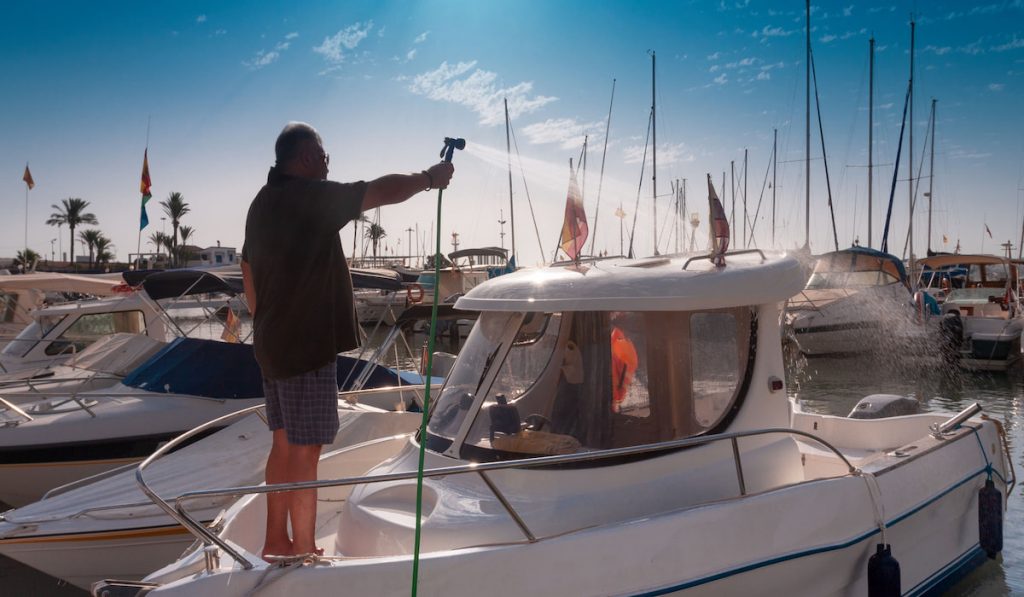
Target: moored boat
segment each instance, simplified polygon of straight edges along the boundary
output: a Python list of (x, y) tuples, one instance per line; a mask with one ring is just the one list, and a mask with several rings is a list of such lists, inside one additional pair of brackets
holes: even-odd
[[(302, 554), (288, 565), (262, 562), (264, 493), (289, 486), (230, 488), (178, 495), (181, 520), (207, 545), (136, 584), (135, 595), (339, 594), (405, 595), (414, 581), (422, 594), (475, 595), (863, 594), (880, 572), (873, 554), (891, 552), (902, 568), (892, 594), (925, 592), (1000, 550), (990, 530), (1001, 523), (1001, 507), (1014, 480), (998, 428), (990, 420), (936, 413), (869, 420), (802, 414), (786, 397), (778, 320), (780, 303), (804, 286), (798, 263), (790, 257), (727, 256), (723, 268), (701, 259), (620, 260), (518, 272), (482, 284), (460, 299), (457, 307), (481, 312), (420, 436), (358, 447), (322, 460), (319, 498), (317, 536), (325, 555)], [(227, 511), (217, 532), (206, 531), (186, 514), (190, 501), (251, 492)], [(97, 584), (94, 594), (127, 584)], [(422, 449), (426, 470), (417, 470)]]

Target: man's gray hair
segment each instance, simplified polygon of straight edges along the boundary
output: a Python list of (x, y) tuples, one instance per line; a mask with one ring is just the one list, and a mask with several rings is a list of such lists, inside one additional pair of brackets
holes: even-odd
[(280, 167), (287, 164), (299, 155), (306, 141), (313, 141), (322, 146), (322, 141), (317, 131), (309, 124), (302, 122), (289, 122), (279, 135), (275, 143), (276, 165)]

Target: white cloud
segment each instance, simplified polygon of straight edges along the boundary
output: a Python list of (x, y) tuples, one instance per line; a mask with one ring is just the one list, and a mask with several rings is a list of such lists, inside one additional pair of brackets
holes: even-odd
[(414, 59), (417, 53), (417, 49), (413, 49), (409, 50), (406, 55), (406, 62), (410, 61)]
[(922, 49), (922, 53), (933, 53), (938, 56), (944, 55), (953, 50), (950, 46), (946, 46), (938, 47), (933, 45), (929, 45)]
[(1005, 88), (1005, 84), (999, 83), (990, 83), (988, 86), (988, 90), (997, 92), (1001, 91)]
[(418, 44), (423, 43), (427, 38), (430, 32), (429, 30), (425, 31), (416, 37), (413, 41), (413, 43)]
[(771, 77), (770, 72), (766, 71), (762, 71), (757, 75), (756, 80), (770, 80)]
[(718, 60), (721, 56), (721, 52), (717, 51), (716, 52), (712, 54), (707, 56), (707, 60), (712, 61)]
[(823, 43), (829, 43), (837, 39), (839, 37), (833, 34), (826, 34), (819, 39)]
[(227, 34), (227, 30), (222, 28), (220, 28), (215, 30), (214, 35), (215, 36), (220, 36), (225, 35)]
[(771, 38), (772, 37), (787, 37), (798, 32), (797, 30), (786, 30), (779, 26), (774, 27), (766, 25), (759, 31), (754, 31), (752, 34), (753, 37)]
[(716, 72), (720, 70), (720, 66), (716, 64), (714, 65), (713, 65), (709, 68), (709, 72), (712, 73)]
[(522, 130), (531, 144), (539, 144), (558, 143), (562, 149), (569, 149), (581, 147), (586, 135), (593, 136), (604, 132), (605, 125), (602, 121), (588, 122), (581, 122), (574, 118), (557, 118), (524, 126)]
[(785, 67), (785, 63), (782, 61), (770, 64), (762, 65), (759, 70), (766, 71), (777, 69), (775, 68), (781, 69)]
[(1024, 48), (1024, 38), (1018, 38), (1015, 34), (1010, 42), (998, 46), (994, 46), (990, 49), (995, 52), (1002, 52), (1014, 49)]
[(854, 5), (850, 5), (850, 6), (844, 8), (843, 11), (843, 15), (844, 17), (848, 17), (852, 16)]
[(558, 98), (533, 94), (533, 82), (521, 82), (510, 87), (499, 87), (496, 83), (497, 73), (476, 68), (477, 61), (469, 61), (451, 65), (444, 61), (437, 69), (418, 74), (409, 86), (410, 92), (437, 101), (443, 101), (465, 106), (478, 114), (480, 125), (497, 125), (504, 121), (503, 99), (508, 98), (509, 113), (512, 118), (531, 113), (547, 104), (557, 100)]
[(207, 17), (205, 14), (201, 14), (196, 17), (196, 23), (203, 23), (207, 21)]
[(716, 84), (721, 85), (725, 84), (728, 80), (728, 77), (726, 73), (723, 73), (717, 77), (712, 80)]
[(242, 63), (244, 64), (253, 70), (258, 70), (273, 63), (280, 57), (280, 53), (277, 51), (273, 51), (267, 52), (263, 50), (259, 50), (256, 54), (252, 61)]
[[(665, 144), (658, 146), (657, 156), (659, 164), (667, 165), (679, 162), (694, 162), (696, 157), (683, 143)], [(651, 152), (642, 145), (634, 145), (623, 148), (623, 159), (626, 164), (635, 164), (640, 163), (644, 158), (645, 148), (649, 160)]]
[[(280, 57), (281, 53), (289, 49), (291, 44), (291, 40), (299, 36), (297, 33), (288, 33), (283, 40), (275, 44), (272, 50), (259, 49), (251, 60), (243, 61), (243, 65), (253, 70), (259, 70), (277, 61)], [(219, 35), (227, 32), (218, 28), (216, 34)]]
[(313, 48), (314, 52), (323, 55), (326, 61), (337, 64), (345, 61), (347, 52), (356, 48), (369, 34), (373, 27), (373, 20), (365, 23), (355, 23), (339, 31), (334, 35), (325, 38), (321, 45)]

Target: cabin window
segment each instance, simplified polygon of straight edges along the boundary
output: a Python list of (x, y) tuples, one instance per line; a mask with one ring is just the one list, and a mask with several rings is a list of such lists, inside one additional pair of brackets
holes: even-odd
[(46, 355), (70, 354), (74, 352), (79, 352), (101, 337), (116, 333), (141, 333), (145, 331), (145, 320), (142, 311), (123, 311), (118, 312), (86, 314), (81, 316), (64, 331), (58, 339), (48, 345), (45, 349)]
[(25, 356), (36, 344), (53, 330), (63, 319), (65, 315), (37, 315), (30, 324), (23, 329), (19, 334), (4, 347), (0, 354), (19, 357)]
[(448, 444), (455, 438), (479, 391), (491, 367), (497, 365), (495, 361), (502, 346), (501, 342), (507, 327), (517, 320), (516, 314), (502, 313), (483, 313), (478, 319), (468, 337), (450, 374), (432, 410), (427, 432)]
[(544, 316), (549, 321), (541, 333), (539, 320), (524, 321), (516, 337), (519, 341), (528, 329), (538, 338), (531, 344), (511, 347), (462, 445), (462, 457), (472, 460), (490, 460), (624, 447), (679, 439), (711, 432), (723, 425), (734, 411), (751, 359), (754, 314), (750, 307), (699, 312), (575, 312)]
[(0, 291), (0, 323), (10, 323), (14, 321), (18, 300), (18, 295), (15, 293), (9, 293)]

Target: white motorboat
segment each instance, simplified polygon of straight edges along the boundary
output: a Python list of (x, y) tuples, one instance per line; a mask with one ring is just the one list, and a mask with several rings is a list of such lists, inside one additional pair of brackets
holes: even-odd
[[(94, 594), (143, 595), (402, 595), (409, 594), (415, 565), (418, 592), (425, 595), (833, 595), (868, 594), (869, 577), (885, 589), (872, 595), (919, 594), (941, 585), (1001, 549), (1001, 509), (1015, 481), (998, 426), (969, 409), (954, 417), (939, 413), (875, 419), (858, 419), (802, 413), (786, 397), (778, 318), (780, 304), (804, 285), (794, 258), (727, 255), (724, 267), (693, 259), (621, 260), (517, 272), (478, 286), (460, 300), (457, 307), (482, 312), (431, 412), (424, 435), (350, 447), (322, 459), (319, 499), (317, 537), (326, 554), (296, 557), (289, 565), (263, 562), (259, 555), (264, 532), (265, 493), (294, 487), (288, 485), (199, 490), (160, 504), (206, 544), (148, 577), (143, 584), (105, 582), (94, 586)], [(254, 494), (235, 503), (211, 532), (187, 514), (196, 502), (245, 492)], [(417, 523), (422, 522), (421, 553), (416, 551)]]
[(1021, 336), (1024, 326), (1017, 267), (1010, 259), (988, 255), (967, 255), (953, 254), (932, 256), (920, 260), (922, 288), (941, 299), (940, 348), (947, 360), (967, 370), (1005, 371), (1021, 362)]
[(826, 355), (906, 352), (908, 341), (924, 340), (924, 328), (915, 324), (915, 308), (907, 276), (901, 260), (891, 255), (865, 247), (852, 248), (825, 254), (817, 258), (813, 272), (803, 289), (789, 300), (786, 307), (786, 322), (802, 353), (812, 356)]

